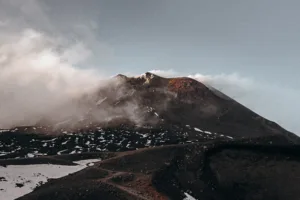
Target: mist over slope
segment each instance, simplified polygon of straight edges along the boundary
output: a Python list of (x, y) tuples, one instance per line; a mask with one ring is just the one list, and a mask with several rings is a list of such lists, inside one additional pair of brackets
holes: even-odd
[[(0, 128), (9, 127), (19, 125), (26, 125), (33, 124), (41, 118), (41, 116), (60, 106), (60, 110), (58, 114), (67, 115), (74, 110), (71, 105), (67, 108), (61, 105), (91, 90), (104, 84), (103, 80), (108, 78), (107, 74), (100, 70), (97, 63), (97, 69), (89, 63), (89, 59), (96, 56), (100, 58), (107, 56), (104, 45), (98, 43), (99, 39), (95, 38), (92, 30), (98, 28), (91, 22), (87, 23), (86, 18), (82, 16), (81, 20), (70, 21), (67, 23), (61, 23), (56, 20), (52, 20), (48, 12), (49, 7), (43, 2), (38, 0), (34, 0), (22, 1), (18, 0), (4, 1), (0, 0), (0, 72)], [(97, 46), (97, 51), (93, 46)]]
[[(75, 62), (68, 59), (69, 56), (75, 53), (80, 53), (80, 44), (68, 47), (64, 49), (60, 49), (60, 44), (43, 34), (31, 29), (26, 30), (17, 34), (1, 43), (0, 50), (0, 105), (0, 127), (5, 127), (15, 125), (24, 121), (30, 123), (38, 119), (40, 115), (50, 111), (54, 108), (71, 99), (87, 91), (92, 89), (100, 84), (101, 76), (93, 70), (85, 69), (80, 69), (73, 66), (80, 60)], [(62, 109), (61, 112), (67, 112)]]

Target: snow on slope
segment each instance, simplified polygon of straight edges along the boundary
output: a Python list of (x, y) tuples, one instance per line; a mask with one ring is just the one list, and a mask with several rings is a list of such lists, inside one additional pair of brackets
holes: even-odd
[(0, 167), (0, 199), (7, 200), (13, 200), (26, 194), (31, 192), (37, 186), (41, 184), (46, 182), (50, 178), (59, 178), (78, 171), (83, 169), (89, 166), (93, 165), (94, 162), (101, 161), (98, 159), (92, 159), (90, 160), (84, 160), (73, 162), (78, 164), (77, 166), (73, 166), (53, 165), (49, 164), (31, 165), (10, 165), (6, 167)]
[(186, 198), (182, 199), (185, 200), (196, 200), (196, 199), (187, 193), (183, 193), (186, 195)]

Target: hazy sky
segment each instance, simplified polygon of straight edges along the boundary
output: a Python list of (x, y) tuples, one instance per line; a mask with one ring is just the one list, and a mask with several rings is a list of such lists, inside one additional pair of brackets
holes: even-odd
[[(236, 72), (293, 86), (298, 83), (300, 58), (300, 20), (300, 2), (296, 0), (206, 0), (91, 0), (84, 1), (80, 0), (44, 0), (43, 2), (47, 8), (45, 12), (52, 22), (65, 32), (69, 23), (88, 24), (89, 20), (99, 28), (94, 33), (99, 39), (104, 41), (114, 52), (114, 58), (108, 62), (110, 69), (117, 72), (126, 70), (125, 67), (143, 72), (149, 68), (170, 69), (192, 73), (198, 72), (205, 73), (229, 73)], [(287, 80), (285, 84), (283, 80)]]
[(47, 36), (58, 42), (57, 50), (72, 47), (63, 57), (69, 59), (72, 65), (76, 67), (97, 69), (100, 74), (110, 75), (118, 73), (139, 74), (149, 70), (157, 69), (159, 73), (170, 75), (192, 75), (207, 81), (238, 100), (250, 108), (292, 130), (300, 133), (300, 106), (298, 102), (300, 95), (300, 35), (300, 11), (300, 1), (294, 0), (146, 0), (0, 0), (0, 42), (7, 41), (6, 38), (12, 35), (17, 35), (26, 29), (30, 29)]

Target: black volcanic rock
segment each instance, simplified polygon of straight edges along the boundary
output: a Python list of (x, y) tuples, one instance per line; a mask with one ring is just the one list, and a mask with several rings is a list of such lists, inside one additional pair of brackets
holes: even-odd
[(270, 200), (276, 199), (281, 200), (288, 199), (295, 200), (300, 198), (298, 179), (300, 171), (300, 145), (285, 145), (282, 136), (220, 142), (212, 141), (211, 142), (179, 145), (172, 145), (145, 149), (124, 153), (119, 153), (114, 157), (97, 163), (93, 166), (65, 177), (47, 183), (38, 188), (33, 192), (20, 198), (20, 200), (57, 199), (71, 200), (95, 199), (99, 198), (112, 199), (145, 199), (154, 200), (158, 199), (165, 200), (169, 199), (180, 200), (184, 199), (184, 193), (188, 193), (197, 199), (206, 200), (225, 200), (230, 199), (234, 200), (245, 199)]
[(188, 125), (205, 129), (206, 130), (236, 137), (246, 137), (261, 136), (277, 134), (283, 134), (292, 141), (298, 139), (295, 135), (285, 130), (275, 123), (263, 118), (232, 99), (228, 98), (224, 98), (225, 95), (215, 89), (209, 88), (197, 81), (189, 78), (163, 78), (148, 72), (140, 77), (124, 79), (123, 86), (135, 92), (127, 101), (131, 99), (138, 99), (138, 104), (142, 107), (146, 106), (154, 108), (164, 119), (164, 123), (177, 124), (181, 126)]
[[(177, 124), (181, 126), (188, 125), (201, 128), (209, 131), (236, 137), (247, 137), (273, 135), (276, 134), (284, 135), (292, 141), (298, 140), (298, 137), (284, 129), (275, 123), (265, 119), (232, 99), (228, 98), (224, 98), (225, 95), (215, 89), (206, 87), (205, 85), (195, 80), (188, 78), (163, 78), (148, 72), (144, 76), (133, 78), (126, 77), (122, 86), (134, 91), (133, 95), (125, 100), (128, 101), (135, 99), (141, 108), (147, 106), (152, 108), (164, 119), (164, 123), (171, 124)], [(150, 120), (146, 117), (145, 121)]]

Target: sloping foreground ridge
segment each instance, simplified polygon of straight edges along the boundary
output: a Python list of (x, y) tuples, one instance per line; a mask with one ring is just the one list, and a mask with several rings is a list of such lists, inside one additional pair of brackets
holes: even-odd
[(221, 142), (211, 142), (194, 144), (174, 145), (144, 149), (131, 152), (117, 154), (112, 158), (100, 162), (79, 172), (57, 180), (53, 180), (38, 188), (32, 193), (18, 199), (23, 200), (41, 199), (74, 200), (88, 200), (104, 199), (113, 200), (128, 199), (132, 200), (143, 199), (160, 199), (165, 200), (169, 199), (180, 200), (184, 199), (184, 192), (188, 193), (197, 199), (205, 200), (250, 199), (262, 199), (266, 200), (281, 199), (297, 200), (300, 196), (300, 186), (299, 182), (300, 170), (300, 145), (287, 145), (284, 137), (272, 136), (271, 137)]

